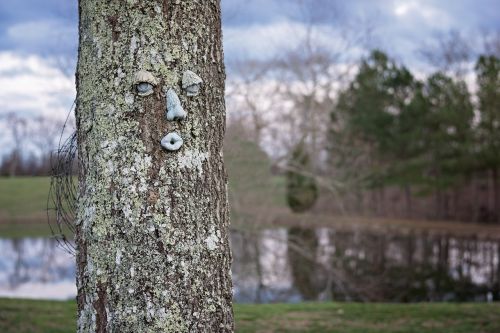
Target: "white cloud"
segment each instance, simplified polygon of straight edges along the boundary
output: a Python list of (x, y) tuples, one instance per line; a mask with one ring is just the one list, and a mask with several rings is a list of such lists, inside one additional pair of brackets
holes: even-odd
[(443, 28), (451, 26), (451, 20), (449, 15), (445, 12), (441, 10), (436, 7), (431, 5), (427, 2), (420, 0), (421, 1), (413, 0), (404, 0), (395, 2), (393, 12), (395, 16), (402, 20), (408, 20), (412, 21), (416, 19), (421, 19), (425, 21), (430, 26)]
[(11, 112), (27, 115), (50, 117), (60, 119), (64, 119), (72, 104), (73, 99), (75, 95), (74, 78), (65, 76), (62, 72), (55, 67), (47, 60), (35, 55), (25, 56), (10, 52), (0, 52), (0, 115)]

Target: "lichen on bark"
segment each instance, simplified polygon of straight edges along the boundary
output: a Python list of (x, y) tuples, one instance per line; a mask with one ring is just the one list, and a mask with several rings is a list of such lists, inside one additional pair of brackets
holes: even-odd
[[(80, 40), (77, 76), (77, 107), (76, 111), (80, 168), (76, 242), (77, 246), (78, 332), (233, 332), (233, 317), (231, 305), (230, 252), (228, 241), (228, 214), (225, 170), (223, 164), (222, 148), (225, 118), (224, 99), (224, 72), (221, 39), (219, 1), (171, 0), (160, 1), (80, 0)], [(169, 122), (165, 120), (165, 87), (181, 91), (182, 72), (193, 69), (205, 81), (198, 96), (178, 95), (189, 116), (181, 121)], [(134, 74), (141, 70), (150, 71), (159, 82), (150, 96), (137, 96), (134, 84)], [(160, 140), (166, 133), (174, 131), (180, 134), (185, 144), (177, 151), (169, 152), (160, 147)]]

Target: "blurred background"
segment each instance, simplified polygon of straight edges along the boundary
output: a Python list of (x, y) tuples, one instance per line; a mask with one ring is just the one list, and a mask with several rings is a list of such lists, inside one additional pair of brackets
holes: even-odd
[[(225, 156), (228, 171), (232, 225), (233, 272), (235, 301), (251, 303), (292, 302), (316, 300), (408, 302), (433, 301), (469, 301), (488, 302), (500, 300), (500, 5), (497, 0), (361, 0), (353, 1), (287, 0), (222, 0), (226, 79), (227, 126)], [(71, 235), (71, 207), (77, 167), (70, 137), (74, 130), (73, 103), (75, 96), (74, 76), (78, 41), (76, 1), (58, 0), (0, 1), (0, 297), (70, 299), (76, 296)], [(54, 195), (48, 196), (51, 188), (68, 194), (62, 224), (54, 217)], [(58, 176), (51, 181), (51, 171), (55, 166)]]

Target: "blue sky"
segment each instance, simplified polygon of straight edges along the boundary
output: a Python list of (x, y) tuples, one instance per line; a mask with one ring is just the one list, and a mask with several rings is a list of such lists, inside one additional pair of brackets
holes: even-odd
[[(267, 57), (296, 42), (297, 32), (304, 28), (308, 15), (304, 15), (302, 4), (308, 4), (310, 17), (314, 17), (314, 23), (322, 27), (322, 40), (328, 42), (328, 38), (335, 38), (336, 32), (342, 29), (360, 30), (369, 25), (372, 29), (372, 45), (384, 49), (397, 59), (416, 67), (423, 66), (418, 55), (419, 49), (438, 35), (455, 29), (473, 40), (479, 40), (483, 31), (500, 31), (500, 0), (353, 0), (349, 1), (321, 0), (222, 0), (223, 10), (223, 26), (226, 61), (242, 57)], [(46, 115), (62, 118), (70, 106), (75, 92), (73, 78), (60, 73), (60, 60), (76, 59), (77, 41), (77, 0), (19, 0), (13, 1), (1, 0), (0, 5), (0, 113), (17, 112), (21, 114)], [(335, 8), (336, 16), (328, 15), (327, 7)]]

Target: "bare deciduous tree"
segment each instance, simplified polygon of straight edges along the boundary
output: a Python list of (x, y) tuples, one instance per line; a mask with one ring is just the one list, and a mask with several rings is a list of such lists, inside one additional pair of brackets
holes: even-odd
[(320, 185), (334, 193), (338, 192), (338, 184), (325, 174), (327, 135), (330, 115), (334, 108), (338, 92), (348, 81), (356, 67), (357, 60), (362, 56), (362, 49), (369, 39), (370, 29), (368, 24), (358, 24), (354, 29), (346, 20), (339, 3), (330, 1), (295, 1), (296, 16), (289, 27), (290, 43), (273, 56), (266, 59), (240, 59), (230, 64), (232, 78), (229, 84), (228, 104), (230, 121), (244, 123), (251, 131), (250, 139), (255, 140), (271, 157), (274, 167), (288, 170), (291, 153), (296, 145), (302, 141), (306, 143), (307, 149), (313, 159), (309, 170), (292, 170), (315, 178)]
[(6, 126), (10, 129), (11, 134), (12, 146), (9, 169), (9, 176), (15, 176), (22, 158), (22, 151), (24, 146), (26, 142), (27, 126), (27, 121), (24, 117), (17, 115), (14, 113), (8, 113), (5, 117), (6, 122)]
[(49, 167), (51, 155), (56, 148), (56, 144), (61, 134), (61, 130), (64, 124), (62, 121), (50, 118), (40, 116), (35, 118), (29, 127), (29, 135), (31, 143), (35, 146), (40, 156), (40, 164), (44, 167)]
[(473, 51), (467, 40), (457, 31), (453, 30), (448, 33), (437, 37), (433, 44), (427, 45), (420, 51), (421, 55), (433, 66), (438, 69), (454, 74), (459, 77), (463, 77), (469, 69), (468, 64), (471, 60), (473, 55)]

